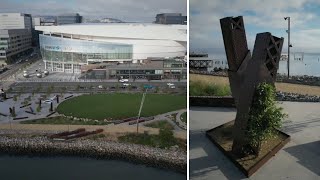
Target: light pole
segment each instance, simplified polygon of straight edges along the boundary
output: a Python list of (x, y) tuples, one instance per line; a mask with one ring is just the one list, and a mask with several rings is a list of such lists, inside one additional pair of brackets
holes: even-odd
[(284, 17), (284, 20), (288, 20), (288, 29), (286, 31), (288, 34), (288, 58), (287, 62), (288, 78), (289, 80), (290, 74), (289, 76), (290, 72), (290, 47), (292, 47), (292, 45), (290, 43), (290, 17)]
[(137, 135), (138, 133), (139, 127), (139, 123), (141, 112), (144, 102), (145, 98), (148, 88), (146, 88), (146, 90), (143, 94), (143, 96), (141, 102), (139, 111), (137, 121), (136, 120), (137, 126)]

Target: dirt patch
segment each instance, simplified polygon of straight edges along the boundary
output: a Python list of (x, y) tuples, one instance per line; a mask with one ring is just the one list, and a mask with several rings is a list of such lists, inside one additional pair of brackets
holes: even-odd
[[(124, 125), (126, 124), (120, 125), (115, 125), (111, 124), (107, 126), (97, 125), (58, 125), (36, 124), (13, 124), (12, 123), (11, 128), (9, 124), (0, 124), (0, 130), (2, 129), (11, 130), (9, 129), (16, 130), (23, 130), (54, 131), (71, 131), (80, 128), (84, 128), (89, 131), (92, 131), (98, 129), (103, 129), (106, 136), (106, 137), (110, 137), (111, 139), (115, 139), (120, 136), (129, 133), (135, 133), (136, 131), (136, 126)], [(159, 133), (159, 129), (151, 128), (149, 127), (139, 126), (139, 133), (144, 133), (145, 131), (149, 133), (150, 134), (157, 134)], [(174, 136), (177, 138), (186, 139), (187, 137), (185, 132), (174, 132)]]

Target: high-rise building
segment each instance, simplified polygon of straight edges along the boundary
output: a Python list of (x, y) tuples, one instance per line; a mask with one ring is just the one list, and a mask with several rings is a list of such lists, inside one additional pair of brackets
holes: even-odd
[(30, 14), (16, 13), (0, 13), (0, 63), (2, 64), (6, 63), (9, 64), (15, 62), (21, 56), (30, 52), (32, 47), (31, 48), (32, 38), (32, 18)]
[(0, 13), (0, 29), (31, 29), (32, 27), (32, 18), (30, 14), (16, 13)]
[(182, 14), (180, 13), (161, 13), (163, 14), (158, 14), (156, 15), (156, 19), (155, 23), (160, 24), (187, 24), (187, 16), (182, 16)]
[(31, 50), (32, 37), (31, 33), (31, 29), (0, 29), (0, 61), (4, 62), (8, 64), (10, 64), (14, 62), (21, 56), (27, 53)]
[(75, 14), (62, 14), (57, 16), (57, 25), (70, 24), (81, 23), (82, 21), (82, 16), (81, 16), (77, 13), (73, 13)]
[(41, 17), (32, 17), (32, 27), (34, 28), (36, 26), (40, 26), (41, 24)]

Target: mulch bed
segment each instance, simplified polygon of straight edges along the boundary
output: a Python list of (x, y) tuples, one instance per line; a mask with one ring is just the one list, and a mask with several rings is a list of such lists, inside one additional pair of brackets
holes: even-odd
[(215, 128), (207, 131), (206, 134), (209, 139), (233, 162), (248, 178), (254, 173), (261, 167), (273, 156), (287, 143), (290, 141), (290, 136), (276, 129), (276, 133), (274, 137), (267, 140), (263, 142), (261, 146), (261, 150), (258, 156), (253, 155), (249, 155), (241, 158), (236, 156), (231, 152), (232, 148), (233, 140), (232, 133), (234, 122), (235, 121), (231, 121)]

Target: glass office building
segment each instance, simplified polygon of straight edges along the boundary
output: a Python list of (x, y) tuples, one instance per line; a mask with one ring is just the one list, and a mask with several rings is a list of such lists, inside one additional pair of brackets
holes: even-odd
[(62, 14), (57, 16), (57, 25), (70, 24), (81, 23), (82, 21), (82, 16), (81, 16), (77, 13), (73, 14)]

